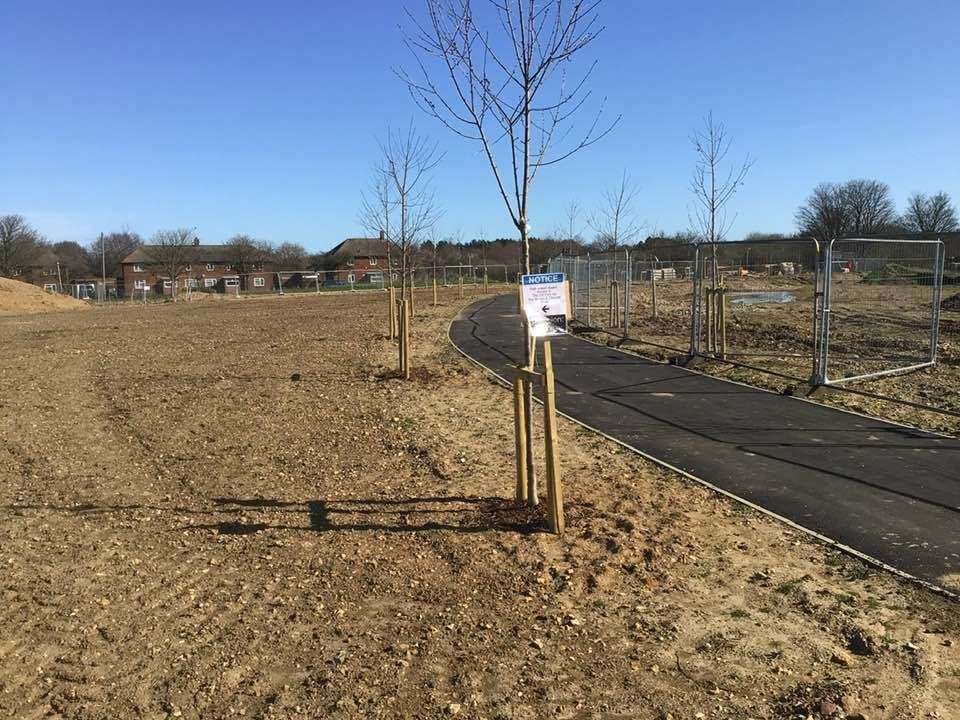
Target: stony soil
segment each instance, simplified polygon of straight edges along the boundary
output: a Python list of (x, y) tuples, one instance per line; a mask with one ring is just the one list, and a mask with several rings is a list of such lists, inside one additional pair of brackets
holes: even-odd
[(956, 603), (881, 573), (642, 460), (564, 420), (559, 427), (569, 527), (563, 539), (542, 532), (542, 516), (510, 502), (512, 479), (510, 396), (446, 343), (446, 325), (461, 302), (448, 291), (438, 309), (419, 302), (413, 331), (415, 379), (403, 383), (393, 373), (395, 347), (383, 336), (385, 301), (381, 294), (266, 298), (239, 303), (139, 305), (0, 320), (0, 716), (22, 718), (615, 718), (960, 718), (960, 624)]

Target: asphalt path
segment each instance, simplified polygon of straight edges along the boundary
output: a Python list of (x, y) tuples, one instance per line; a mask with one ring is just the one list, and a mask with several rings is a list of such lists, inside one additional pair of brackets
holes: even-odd
[[(960, 441), (791, 397), (787, 397), (633, 355), (568, 335), (552, 339), (559, 411), (697, 479), (791, 521), (797, 525), (902, 572), (955, 593), (960, 589)], [(512, 367), (522, 360), (523, 344), (515, 294), (474, 302), (451, 323), (450, 339), (461, 351), (502, 378), (512, 381)]]

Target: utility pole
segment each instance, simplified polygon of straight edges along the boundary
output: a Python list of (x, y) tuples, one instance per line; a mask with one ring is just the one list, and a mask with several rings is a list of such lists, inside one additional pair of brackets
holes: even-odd
[(104, 236), (101, 231), (100, 236), (102, 266), (102, 288), (101, 302), (105, 302), (107, 291), (106, 285), (105, 262), (105, 251)]

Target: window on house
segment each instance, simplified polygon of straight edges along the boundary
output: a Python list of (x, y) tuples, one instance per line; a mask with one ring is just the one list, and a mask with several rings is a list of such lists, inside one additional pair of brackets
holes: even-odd
[(198, 284), (196, 279), (192, 278), (186, 278), (183, 282), (184, 289), (185, 288), (193, 289), (196, 288)]
[(204, 287), (208, 288), (213, 287), (215, 286), (217, 282), (216, 278), (204, 278)]
[(370, 266), (376, 266), (377, 264), (377, 258), (375, 257), (368, 257), (368, 262)]
[(224, 270), (227, 271), (232, 271), (232, 269), (233, 269), (231, 264), (225, 264), (224, 266)]
[(45, 291), (52, 292), (56, 292), (57, 288), (57, 285), (53, 283), (45, 283), (43, 287)]
[(265, 278), (261, 277), (256, 277), (253, 279), (253, 283), (254, 287), (264, 287), (265, 285)]
[(211, 271), (214, 270), (214, 264), (212, 263), (206, 263), (205, 268), (207, 271)]
[(236, 278), (229, 278), (225, 279), (224, 283), (226, 287), (239, 287), (239, 280)]
[(163, 283), (163, 287), (166, 288), (171, 288), (172, 284), (173, 283), (169, 280), (164, 280)]
[(133, 269), (134, 272), (143, 272), (143, 265), (141, 264), (134, 264)]
[(187, 264), (185, 267), (185, 271), (189, 272), (192, 271), (192, 266), (191, 264)]
[(146, 289), (147, 285), (146, 280), (142, 279), (136, 279), (134, 285), (135, 289), (141, 290)]
[(351, 272), (352, 273), (349, 273), (347, 277), (347, 281), (352, 284), (355, 283), (355, 274)]

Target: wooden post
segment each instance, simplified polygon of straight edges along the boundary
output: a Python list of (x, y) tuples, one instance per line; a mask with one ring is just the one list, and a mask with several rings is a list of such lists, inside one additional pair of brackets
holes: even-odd
[(707, 353), (712, 352), (713, 348), (713, 320), (712, 313), (713, 293), (710, 287), (705, 287), (706, 311), (706, 341)]
[(389, 330), (389, 339), (394, 340), (397, 336), (397, 323), (395, 289), (391, 286), (388, 291)]
[(408, 291), (409, 309), (408, 311), (411, 318), (415, 316), (414, 305), (413, 278), (411, 275), (411, 281), (408, 287)]
[(651, 261), (651, 279), (652, 301), (652, 316), (655, 320), (658, 316), (657, 287), (656, 276), (656, 271)]
[(489, 289), (488, 274), (485, 268), (484, 273), (483, 280), (484, 292), (485, 294), (489, 292)]
[(568, 322), (572, 320), (575, 315), (574, 300), (573, 289), (571, 281), (568, 279), (566, 282), (567, 286), (568, 298)]
[(459, 299), (463, 299), (464, 295), (464, 288), (462, 275), (460, 275), (459, 280), (458, 289), (459, 287), (458, 295)]
[(525, 382), (519, 375), (514, 381), (514, 410), (515, 432), (516, 478), (515, 499), (519, 502), (525, 502), (527, 498), (527, 448), (525, 394)]
[(720, 302), (719, 309), (721, 346), (720, 348), (721, 358), (725, 359), (727, 351), (727, 325), (726, 321), (727, 311), (727, 305), (726, 296), (727, 290), (725, 286), (721, 285), (719, 298)]
[(438, 306), (437, 283), (436, 276), (434, 274), (433, 283), (433, 306)]
[(556, 419), (555, 388), (551, 342), (548, 338), (543, 342), (544, 364), (543, 387), (544, 411), (544, 423), (548, 520), (550, 528), (554, 533), (563, 534), (565, 527), (562, 486), (561, 487)]
[(404, 315), (403, 310), (404, 300), (396, 300), (397, 322), (398, 354), (398, 363), (400, 372), (403, 373), (405, 362), (405, 352), (406, 348), (403, 340), (404, 326)]
[(619, 282), (615, 281), (613, 285), (614, 295), (613, 301), (614, 309), (614, 327), (621, 327), (622, 323), (621, 315), (620, 296)]
[(611, 281), (609, 285), (608, 294), (608, 326), (612, 326), (614, 319), (614, 295), (615, 281)]
[(404, 346), (403, 359), (403, 365), (402, 370), (404, 379), (409, 380), (411, 376), (410, 349), (410, 305), (404, 303), (402, 308), (403, 318), (402, 324), (403, 328), (402, 338), (402, 342)]
[(517, 291), (518, 309), (518, 313), (522, 314), (523, 305), (522, 296), (522, 286), (518, 280)]

